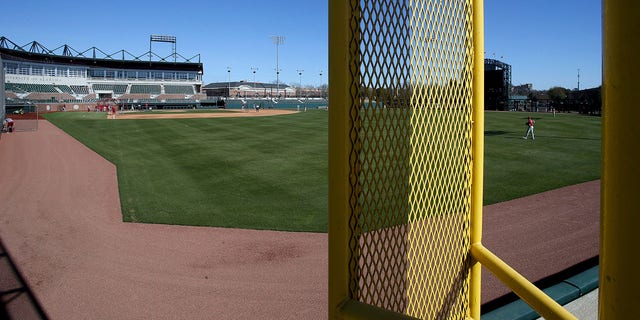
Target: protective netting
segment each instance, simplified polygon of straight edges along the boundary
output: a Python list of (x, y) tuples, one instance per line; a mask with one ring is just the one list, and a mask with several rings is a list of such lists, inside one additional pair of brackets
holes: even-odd
[(468, 312), (471, 170), (472, 90), (473, 44), (471, 0), (406, 1), (396, 0), (358, 1), (352, 0), (350, 59), (352, 79), (351, 93), (354, 103), (350, 110), (351, 124), (350, 182), (351, 186), (350, 249), (351, 296), (358, 301), (420, 318), (431, 319), (464, 319)]

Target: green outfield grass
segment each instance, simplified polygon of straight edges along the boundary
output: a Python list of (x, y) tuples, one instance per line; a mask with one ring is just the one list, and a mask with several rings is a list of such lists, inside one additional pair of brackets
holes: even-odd
[[(314, 111), (289, 115), (266, 117), (191, 119), (107, 120), (104, 113), (53, 113), (45, 115), (47, 119), (116, 165), (124, 221), (264, 229), (325, 232), (327, 228), (327, 111)], [(501, 113), (487, 112), (486, 117), (485, 204), (493, 203), (599, 178), (600, 154), (600, 118), (563, 114), (532, 114), (537, 123), (535, 141), (521, 139), (525, 129), (526, 113)]]
[(281, 116), (240, 118), (118, 120), (106, 120), (105, 113), (58, 113), (46, 115), (49, 120), (116, 165), (124, 221), (266, 229), (317, 231), (325, 231), (327, 227), (327, 111), (320, 111)]
[[(574, 114), (557, 114), (539, 113), (485, 112), (485, 179), (484, 204), (491, 204), (578, 183), (599, 179), (600, 175), (601, 133), (601, 118)], [(536, 122), (535, 131), (537, 140), (522, 140), (526, 130), (525, 123), (529, 114)]]

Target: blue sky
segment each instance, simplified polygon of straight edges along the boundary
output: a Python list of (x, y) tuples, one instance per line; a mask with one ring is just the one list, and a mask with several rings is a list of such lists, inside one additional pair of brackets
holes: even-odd
[[(185, 2), (141, 1), (45, 1), (10, 1), (3, 3), (0, 33), (21, 46), (35, 40), (52, 50), (66, 43), (81, 52), (94, 46), (109, 54), (124, 49), (137, 56), (149, 51), (149, 36), (153, 34), (177, 36), (177, 52), (187, 58), (200, 54), (204, 69), (204, 83), (227, 81), (230, 67), (231, 80), (253, 80), (252, 68), (258, 68), (255, 75), (256, 81), (267, 82), (275, 81), (276, 47), (270, 36), (280, 35), (285, 37), (284, 43), (279, 48), (280, 82), (297, 85), (300, 79), (297, 70), (302, 69), (302, 84), (316, 86), (327, 81), (328, 55), (328, 7), (327, 0), (219, 1)], [(512, 81), (514, 85), (532, 83), (535, 89), (546, 89), (553, 86), (576, 88), (579, 68), (581, 89), (601, 85), (601, 0), (541, 0), (531, 1), (509, 0), (485, 0), (485, 45), (486, 57), (499, 59), (512, 65)], [(153, 42), (153, 51), (161, 56), (171, 55), (171, 44)]]
[(596, 87), (602, 84), (602, 59), (602, 27), (601, 0), (538, 0), (532, 1), (510, 0), (485, 0), (485, 50), (487, 58), (496, 58), (512, 65), (512, 84), (517, 85), (532, 82), (534, 89), (547, 89), (554, 86), (559, 86), (572, 89), (577, 87), (577, 73), (580, 68), (580, 89)]

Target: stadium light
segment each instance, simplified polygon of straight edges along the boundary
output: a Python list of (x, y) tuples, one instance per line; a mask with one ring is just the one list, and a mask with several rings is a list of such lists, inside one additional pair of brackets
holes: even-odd
[(253, 75), (253, 82), (254, 94), (256, 90), (256, 81), (255, 76), (256, 78), (256, 71), (259, 69), (256, 67), (251, 67), (251, 68)]
[(302, 85), (301, 80), (302, 72), (305, 70), (301, 69), (299, 69), (297, 70), (299, 77), (299, 89), (301, 93), (302, 91)]
[(150, 44), (149, 57), (150, 63), (152, 59), (152, 42), (165, 42), (172, 43), (172, 54), (174, 58), (174, 63), (176, 60), (176, 49), (177, 43), (176, 38), (175, 36), (165, 35), (150, 35)]
[(230, 98), (230, 73), (231, 71), (230, 67), (227, 67), (228, 77), (228, 94), (227, 98)]
[(320, 83), (318, 87), (321, 97), (322, 97), (322, 93), (323, 77), (323, 72), (321, 69), (319, 73), (320, 79)]
[(171, 42), (175, 43), (176, 42), (176, 38), (175, 36), (163, 35), (151, 35), (151, 41), (162, 42)]
[(285, 37), (283, 36), (273, 36), (271, 37), (273, 42), (276, 46), (276, 74), (277, 90), (277, 94), (279, 98), (279, 71), (280, 73), (279, 64), (279, 45), (283, 44), (284, 42)]

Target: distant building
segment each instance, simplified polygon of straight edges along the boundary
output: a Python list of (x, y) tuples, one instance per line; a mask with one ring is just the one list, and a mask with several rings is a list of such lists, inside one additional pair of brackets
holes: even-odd
[(514, 96), (527, 96), (531, 93), (533, 89), (533, 85), (529, 83), (527, 84), (523, 84), (511, 87), (511, 95)]
[(220, 82), (210, 83), (204, 86), (203, 90), (207, 97), (220, 97), (243, 98), (284, 98), (296, 96), (296, 89), (288, 85), (282, 83), (278, 84), (257, 82), (237, 81), (230, 82)]
[(484, 62), (485, 93), (484, 91), (485, 101), (485, 109), (490, 109), (505, 110), (508, 106), (511, 82), (511, 66), (503, 62), (493, 59), (485, 59)]

